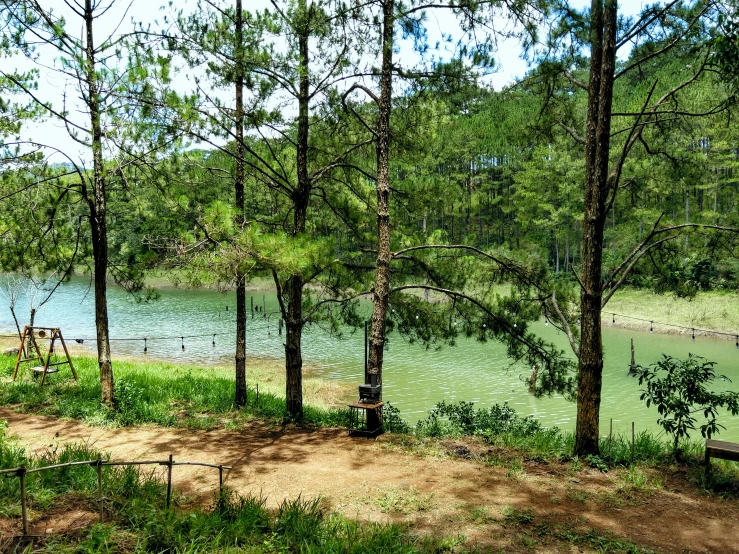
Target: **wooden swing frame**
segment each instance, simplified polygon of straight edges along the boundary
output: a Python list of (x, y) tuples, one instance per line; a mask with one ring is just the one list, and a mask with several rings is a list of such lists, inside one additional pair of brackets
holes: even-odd
[[(25, 326), (22, 335), (18, 351), (18, 355), (13, 375), (13, 381), (15, 382), (21, 364), (35, 361), (39, 361), (43, 362), (43, 366), (31, 367), (31, 370), (37, 373), (41, 373), (41, 378), (39, 386), (43, 386), (45, 382), (47, 374), (58, 372), (57, 366), (68, 365), (76, 382), (78, 379), (74, 368), (66, 345), (61, 332), (60, 328), (29, 326)], [(54, 344), (58, 339), (61, 344), (66, 357), (66, 361), (62, 361), (50, 363), (51, 357), (54, 351)], [(40, 338), (48, 338), (44, 336), (47, 330), (50, 334), (50, 345), (47, 353), (45, 359), (36, 341), (37, 333)], [(32, 347), (35, 351), (36, 357), (31, 354)], [(24, 352), (29, 357), (23, 358)], [(27, 349), (24, 347), (28, 344)]]

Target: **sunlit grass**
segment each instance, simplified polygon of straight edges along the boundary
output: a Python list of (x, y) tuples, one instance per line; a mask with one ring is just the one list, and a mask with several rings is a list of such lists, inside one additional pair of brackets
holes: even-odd
[[(234, 406), (235, 384), (232, 372), (217, 368), (209, 369), (179, 365), (158, 361), (115, 361), (117, 409), (113, 411), (101, 406), (98, 366), (96, 360), (86, 357), (72, 359), (79, 377), (79, 382), (73, 381), (67, 368), (49, 377), (49, 384), (41, 388), (27, 369), (21, 372), (17, 383), (10, 380), (15, 360), (12, 356), (0, 356), (0, 405), (14, 405), (21, 410), (82, 420), (97, 425), (125, 425), (151, 423), (167, 426), (177, 425), (200, 428), (212, 428), (228, 424), (233, 426), (252, 417), (281, 422), (285, 414), (284, 388), (284, 380), (266, 364), (258, 365), (249, 372), (248, 404), (243, 410), (236, 410)], [(329, 407), (323, 400), (327, 391), (338, 397), (337, 389), (320, 380), (307, 379), (305, 388), (316, 402), (305, 405), (305, 419), (308, 424), (345, 426), (349, 418), (347, 410)], [(324, 391), (324, 397), (319, 397), (317, 391)]]
[(690, 330), (681, 330), (673, 327), (661, 326), (656, 322), (668, 323), (688, 327), (696, 327), (730, 333), (739, 333), (739, 295), (734, 292), (699, 292), (693, 300), (682, 299), (670, 294), (656, 294), (646, 290), (623, 288), (617, 292), (607, 305), (606, 313), (612, 312), (641, 318), (647, 321), (626, 320), (619, 323), (636, 328), (649, 329), (649, 321), (654, 321), (654, 332), (675, 333), (690, 333)]

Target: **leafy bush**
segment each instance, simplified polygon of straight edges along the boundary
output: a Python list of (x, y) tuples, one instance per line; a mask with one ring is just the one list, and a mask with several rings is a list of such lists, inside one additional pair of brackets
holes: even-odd
[(385, 430), (392, 433), (401, 434), (408, 434), (411, 430), (406, 420), (401, 417), (399, 409), (391, 405), (389, 402), (384, 404), (383, 409), (383, 421)]
[(416, 426), (416, 433), (420, 436), (440, 436), (457, 434), (464, 435), (477, 435), (487, 437), (509, 433), (515, 434), (519, 436), (530, 436), (545, 430), (538, 421), (529, 416), (522, 417), (518, 415), (514, 409), (505, 404), (501, 405), (497, 404), (487, 409), (474, 409), (474, 403), (461, 401), (455, 404), (448, 404), (443, 401), (435, 406), (426, 418), (418, 422)]
[[(689, 437), (689, 432), (696, 429), (697, 418), (695, 414), (702, 413), (705, 421), (700, 427), (701, 436), (708, 439), (725, 427), (717, 422), (718, 408), (725, 408), (733, 415), (739, 414), (739, 393), (731, 391), (723, 392), (712, 392), (709, 388), (716, 377), (714, 368), (715, 362), (706, 361), (705, 358), (691, 354), (686, 360), (677, 359), (663, 354), (662, 359), (647, 367), (639, 366), (635, 367), (635, 375), (639, 380), (640, 385), (647, 384), (640, 397), (649, 406), (654, 403), (661, 417), (656, 421), (673, 439), (673, 450), (677, 452), (680, 441)], [(726, 376), (719, 376), (722, 380), (726, 380)]]

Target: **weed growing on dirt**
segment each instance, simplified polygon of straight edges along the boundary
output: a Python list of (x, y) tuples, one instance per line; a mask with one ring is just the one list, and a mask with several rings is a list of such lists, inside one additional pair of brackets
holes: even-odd
[(508, 524), (521, 525), (533, 523), (534, 515), (533, 509), (529, 508), (521, 509), (509, 506), (505, 506), (502, 511), (503, 519)]
[(550, 528), (546, 527), (539, 530), (540, 534), (547, 534), (558, 540), (571, 544), (578, 547), (586, 546), (600, 553), (639, 554), (653, 554), (652, 550), (640, 547), (631, 541), (619, 538), (612, 534), (608, 533), (604, 533), (591, 529), (583, 531), (579, 531), (571, 527), (564, 527)]
[(384, 513), (401, 513), (407, 515), (416, 512), (432, 510), (435, 506), (433, 502), (434, 493), (425, 493), (412, 486), (408, 487), (391, 487), (384, 489), (381, 495), (374, 502), (380, 509)]

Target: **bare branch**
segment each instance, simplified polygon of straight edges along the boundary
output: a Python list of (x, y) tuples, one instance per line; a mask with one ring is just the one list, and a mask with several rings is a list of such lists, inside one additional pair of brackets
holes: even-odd
[(576, 342), (568, 321), (567, 320), (560, 308), (556, 298), (556, 291), (553, 291), (551, 296), (552, 304), (560, 320), (563, 329), (567, 337), (572, 350), (575, 355), (579, 358), (579, 348)]

